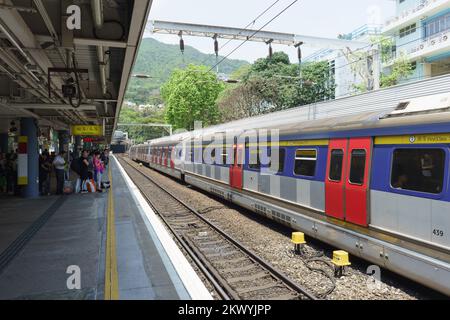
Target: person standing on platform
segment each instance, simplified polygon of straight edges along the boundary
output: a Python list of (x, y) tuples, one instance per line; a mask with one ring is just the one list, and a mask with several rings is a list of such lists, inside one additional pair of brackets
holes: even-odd
[(65, 151), (61, 151), (59, 155), (56, 156), (53, 162), (53, 165), (55, 169), (57, 184), (57, 189), (56, 194), (59, 195), (63, 195), (64, 182), (65, 178), (65, 169), (66, 161), (63, 156), (67, 155)]
[(80, 175), (81, 185), (80, 192), (82, 193), (86, 193), (87, 191), (86, 187), (86, 183), (89, 178), (89, 159), (88, 161), (89, 154), (87, 150), (83, 150), (82, 154), (79, 160), (77, 161), (80, 161), (80, 166), (79, 164), (80, 170)]
[(7, 154), (6, 157), (5, 171), (6, 175), (7, 185), (7, 191), (5, 191), (9, 194), (15, 194), (17, 182), (17, 175), (16, 166), (13, 154)]
[(102, 192), (102, 177), (104, 169), (104, 165), (102, 161), (101, 162), (100, 152), (96, 151), (98, 152), (95, 152), (93, 160), (94, 168), (94, 174), (95, 180), (97, 184), (97, 190), (98, 192)]
[(50, 195), (50, 179), (51, 167), (52, 165), (49, 159), (49, 155), (48, 154), (44, 152), (40, 158), (39, 161), (39, 190), (42, 196), (43, 195)]
[(104, 164), (105, 169), (106, 171), (109, 164), (109, 152), (110, 152), (108, 148), (104, 148), (106, 149), (102, 152), (101, 156), (101, 160), (102, 160)]

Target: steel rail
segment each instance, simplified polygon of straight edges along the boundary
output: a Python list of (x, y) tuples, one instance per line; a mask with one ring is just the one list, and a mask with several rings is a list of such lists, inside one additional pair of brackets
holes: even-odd
[[(139, 170), (137, 168), (130, 164), (126, 160), (122, 159), (125, 163), (147, 179), (153, 184), (163, 191), (193, 214), (203, 222), (226, 239), (227, 240), (234, 245), (256, 263), (260, 265), (278, 279), (294, 291), (303, 295), (312, 300), (316, 300), (320, 299), (303, 286), (299, 285), (285, 275), (279, 270), (263, 259), (258, 256), (254, 252), (247, 248), (241, 243), (226, 233), (213, 223), (205, 218), (194, 208), (184, 201), (180, 199), (170, 191), (159, 184), (151, 177)], [(172, 232), (178, 238), (172, 227), (168, 225), (168, 221), (160, 214), (159, 215)], [(145, 195), (144, 196), (147, 200), (149, 198)], [(142, 194), (143, 191), (138, 187)], [(152, 207), (156, 207), (153, 204)], [(186, 245), (190, 247), (188, 243)], [(156, 211), (159, 211), (155, 208)]]
[[(198, 256), (194, 251), (191, 246), (186, 240), (183, 236), (179, 235), (177, 231), (173, 228), (166, 218), (159, 211), (153, 200), (149, 198), (144, 191), (142, 187), (136, 184), (136, 186), (139, 190), (141, 194), (146, 200), (152, 208), (158, 215), (175, 238), (180, 244), (211, 284), (223, 300), (231, 300), (232, 295), (222, 288), (224, 287), (219, 283), (223, 282), (219, 279), (217, 279), (217, 273), (210, 269), (210, 266), (201, 261), (203, 258)], [(132, 168), (142, 175), (147, 178), (146, 175), (139, 171), (139, 170), (128, 164)]]

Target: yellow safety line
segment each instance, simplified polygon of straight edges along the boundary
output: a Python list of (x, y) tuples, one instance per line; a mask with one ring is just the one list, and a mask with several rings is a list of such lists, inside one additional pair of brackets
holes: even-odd
[(106, 257), (105, 276), (105, 285), (104, 296), (105, 300), (118, 300), (119, 298), (118, 276), (117, 265), (115, 230), (115, 215), (113, 193), (113, 188), (112, 181), (111, 170), (109, 167), (108, 174), (110, 183), (110, 187), (108, 197), (107, 229)]

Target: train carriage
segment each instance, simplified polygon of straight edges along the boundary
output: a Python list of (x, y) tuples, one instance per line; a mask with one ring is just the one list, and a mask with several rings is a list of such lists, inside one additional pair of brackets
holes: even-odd
[[(450, 94), (403, 101), (387, 112), (373, 112), (344, 117), (298, 122), (295, 118), (269, 115), (205, 129), (201, 131), (150, 141), (150, 150), (159, 150), (154, 157), (146, 159), (139, 155), (142, 146), (134, 146), (129, 155), (135, 160), (147, 163), (150, 167), (175, 177), (206, 191), (212, 193), (307, 234), (444, 293), (450, 296), (450, 111)], [(222, 143), (209, 153), (216, 161), (212, 163), (201, 158), (215, 133), (233, 130), (236, 136), (233, 143)], [(260, 129), (279, 129), (279, 142), (262, 142), (249, 137), (239, 140), (246, 132)], [(279, 166), (274, 173), (267, 170), (275, 159)]]

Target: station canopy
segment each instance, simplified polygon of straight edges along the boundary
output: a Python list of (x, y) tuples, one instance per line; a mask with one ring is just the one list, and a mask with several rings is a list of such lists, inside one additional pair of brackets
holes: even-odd
[(143, 34), (152, 2), (151, 0), (102, 0), (80, 1), (58, 0), (5, 0), (0, 3), (0, 127), (5, 128), (11, 119), (22, 117), (34, 117), (41, 127), (50, 127), (57, 130), (69, 130), (74, 125), (83, 125), (102, 126), (104, 139), (109, 142), (115, 129), (127, 86), (137, 54), (137, 50)]

